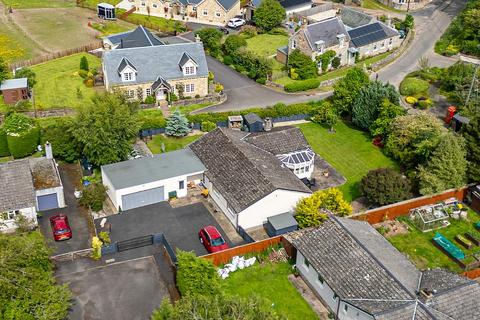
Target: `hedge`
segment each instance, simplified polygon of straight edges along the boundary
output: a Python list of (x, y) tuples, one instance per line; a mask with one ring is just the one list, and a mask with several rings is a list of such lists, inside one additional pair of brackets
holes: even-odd
[(40, 131), (37, 127), (32, 127), (29, 131), (22, 133), (18, 135), (7, 135), (7, 139), (8, 147), (12, 156), (15, 158), (20, 158), (28, 156), (35, 152), (37, 146), (39, 141), (40, 135)]
[(400, 91), (401, 95), (408, 96), (410, 96), (426, 92), (429, 88), (430, 84), (426, 81), (421, 79), (408, 77), (403, 80), (400, 85)]
[(319, 80), (315, 78), (316, 79), (309, 79), (303, 80), (288, 84), (284, 86), (284, 90), (287, 92), (293, 92), (304, 91), (317, 88), (320, 84)]
[(10, 152), (8, 148), (7, 137), (5, 130), (1, 127), (0, 128), (0, 157), (10, 156)]

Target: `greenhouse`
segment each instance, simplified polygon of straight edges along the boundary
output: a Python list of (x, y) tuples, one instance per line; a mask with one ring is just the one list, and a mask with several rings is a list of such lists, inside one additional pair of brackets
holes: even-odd
[(448, 226), (450, 224), (448, 221), (449, 215), (442, 204), (433, 205), (425, 206), (413, 209), (410, 214), (410, 219), (418, 229), (419, 229), (423, 232), (427, 232), (436, 229)]

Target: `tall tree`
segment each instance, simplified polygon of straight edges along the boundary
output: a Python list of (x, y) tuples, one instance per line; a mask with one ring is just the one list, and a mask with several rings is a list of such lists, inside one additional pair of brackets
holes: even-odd
[(89, 71), (89, 64), (88, 60), (86, 56), (82, 56), (80, 60), (79, 70), (80, 68), (80, 70)]
[(220, 278), (218, 275), (215, 267), (211, 261), (198, 257), (192, 252), (177, 251), (178, 265), (176, 280), (177, 285), (182, 296), (189, 295), (202, 295), (200, 296), (210, 295), (214, 296), (220, 294)]
[(211, 55), (215, 57), (221, 53), (221, 40), (224, 34), (219, 30), (215, 28), (203, 28), (197, 31), (196, 30), (196, 35), (200, 38), (203, 44), (206, 51)]
[(8, 65), (4, 59), (0, 56), (0, 83), (4, 80), (9, 78), (10, 74), (10, 72), (8, 66)]
[(168, 135), (178, 137), (182, 137), (186, 135), (190, 132), (188, 121), (185, 116), (181, 113), (179, 109), (176, 109), (169, 118), (167, 118), (166, 124), (166, 128), (165, 133)]
[(295, 80), (295, 76), (292, 74), (296, 74), (299, 79), (306, 79), (315, 78), (318, 73), (318, 69), (316, 63), (308, 56), (303, 53), (300, 50), (296, 49), (290, 53), (288, 57), (288, 61), (287, 65), (291, 78)]
[(369, 77), (361, 68), (355, 67), (348, 71), (344, 77), (336, 82), (334, 86), (333, 103), (335, 107), (341, 115), (346, 115), (351, 114), (353, 101), (356, 96), (361, 88), (370, 82)]
[(385, 137), (391, 124), (397, 116), (405, 114), (405, 110), (401, 107), (389, 101), (389, 100), (385, 99), (380, 107), (379, 114), (377, 118), (370, 127), (369, 129), (372, 136), (378, 136)]
[(87, 104), (79, 110), (76, 119), (76, 126), (73, 132), (75, 138), (80, 144), (84, 155), (89, 159), (91, 163), (98, 166), (120, 161), (126, 159), (131, 149), (131, 145), (133, 140), (138, 133), (138, 125), (136, 115), (132, 113), (130, 106), (122, 95), (107, 94), (93, 96), (92, 104)]
[(469, 123), (463, 128), (462, 133), (463, 138), (464, 136), (466, 147), (467, 153), (466, 157), (468, 161), (468, 175), (469, 181), (476, 182), (480, 182), (480, 116), (478, 114), (471, 118)]
[(27, 78), (27, 81), (29, 88), (33, 88), (37, 82), (35, 73), (32, 69), (24, 67), (15, 72), (15, 78)]
[(72, 162), (80, 158), (81, 154), (81, 149), (79, 144), (74, 137), (73, 131), (75, 127), (73, 119), (68, 117), (63, 117), (54, 120), (41, 122), (42, 127), (41, 130), (41, 140), (43, 144), (48, 141), (52, 147), (53, 155), (57, 158), (68, 162)]
[(286, 14), (285, 10), (280, 4), (277, 0), (263, 0), (259, 6), (255, 11), (254, 20), (256, 25), (261, 28), (265, 31), (269, 31), (276, 27), (280, 25), (285, 18)]
[(384, 84), (378, 81), (374, 81), (366, 85), (359, 90), (358, 94), (353, 102), (352, 109), (352, 119), (354, 124), (360, 128), (368, 130), (373, 123), (378, 118), (383, 101), (387, 100), (395, 104), (399, 104), (399, 95), (395, 88), (390, 84)]
[(426, 164), (418, 166), (419, 189), (420, 193), (424, 195), (436, 193), (451, 188), (462, 187), (467, 181), (466, 177), (467, 165), (465, 145), (463, 138), (451, 132), (447, 132), (442, 135), (439, 143)]

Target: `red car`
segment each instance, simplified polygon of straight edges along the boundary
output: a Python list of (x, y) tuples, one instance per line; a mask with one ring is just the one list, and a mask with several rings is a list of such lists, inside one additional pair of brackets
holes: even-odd
[(63, 214), (59, 214), (50, 218), (50, 222), (53, 233), (53, 234), (55, 241), (67, 240), (71, 238), (72, 237), (72, 233), (71, 229), (69, 225), (68, 218), (67, 216)]
[(205, 246), (206, 250), (210, 253), (221, 251), (230, 248), (220, 233), (215, 226), (208, 226), (203, 228), (199, 232), (199, 238), (201, 243)]

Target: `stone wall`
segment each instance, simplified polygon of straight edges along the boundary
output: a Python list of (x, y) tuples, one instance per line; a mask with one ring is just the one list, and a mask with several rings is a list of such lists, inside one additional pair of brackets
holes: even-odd
[(194, 104), (198, 104), (211, 103), (213, 104), (220, 103), (224, 102), (227, 98), (226, 94), (224, 93), (220, 93), (222, 94), (214, 94), (199, 98), (187, 99), (180, 100), (174, 101), (171, 104), (172, 107), (182, 106), (186, 106)]

